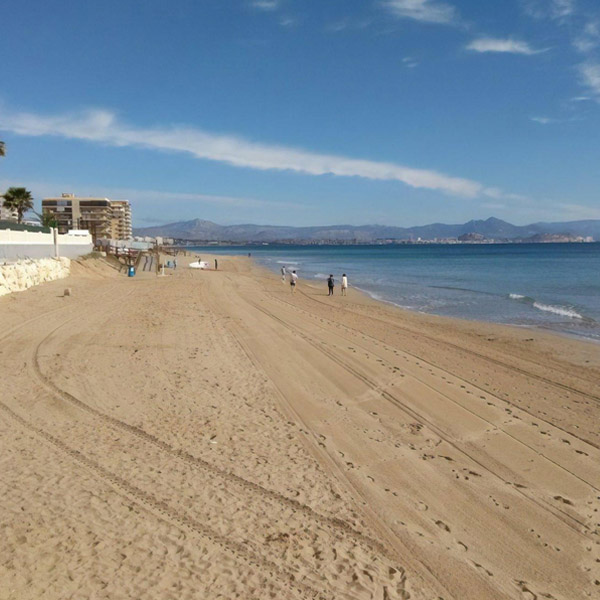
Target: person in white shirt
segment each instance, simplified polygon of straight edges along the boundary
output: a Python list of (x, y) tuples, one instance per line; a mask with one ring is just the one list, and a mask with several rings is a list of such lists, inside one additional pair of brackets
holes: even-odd
[(347, 295), (348, 281), (347, 275), (345, 273), (342, 275), (341, 286), (341, 293), (343, 296)]
[(296, 285), (298, 279), (298, 275), (297, 275), (295, 270), (290, 274), (290, 278), (291, 292), (294, 293)]
[(286, 276), (286, 268), (287, 267), (283, 266), (281, 268), (282, 281), (285, 282)]

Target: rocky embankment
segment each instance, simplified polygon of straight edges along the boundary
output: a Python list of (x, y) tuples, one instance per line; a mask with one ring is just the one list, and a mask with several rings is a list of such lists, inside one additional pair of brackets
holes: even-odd
[(71, 261), (67, 258), (45, 258), (37, 260), (24, 260), (9, 264), (0, 265), (0, 296), (15, 292), (22, 291), (45, 282), (67, 277), (70, 272), (70, 265)]

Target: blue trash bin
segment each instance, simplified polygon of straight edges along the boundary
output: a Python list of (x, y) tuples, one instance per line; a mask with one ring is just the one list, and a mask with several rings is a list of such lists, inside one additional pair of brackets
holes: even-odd
[(133, 266), (129, 266), (128, 273), (128, 277), (133, 277), (135, 274), (135, 267)]

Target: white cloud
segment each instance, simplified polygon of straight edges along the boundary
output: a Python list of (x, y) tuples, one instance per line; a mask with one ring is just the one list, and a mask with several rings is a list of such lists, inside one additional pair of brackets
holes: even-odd
[(533, 116), (535, 117), (530, 117), (530, 120), (539, 124), (545, 125), (548, 124), (556, 123), (557, 121), (558, 120), (552, 118), (546, 117), (539, 117)]
[(89, 141), (120, 147), (131, 146), (166, 151), (187, 153), (199, 159), (215, 161), (239, 167), (261, 170), (289, 171), (312, 175), (330, 175), (402, 182), (410, 187), (428, 189), (465, 197), (476, 197), (482, 195), (490, 195), (490, 189), (475, 181), (443, 174), (436, 171), (414, 168), (388, 162), (379, 162), (336, 155), (322, 154), (296, 148), (250, 141), (236, 136), (216, 134), (190, 127), (140, 128), (120, 122), (113, 113), (105, 110), (91, 110), (80, 113), (49, 116), (30, 113), (8, 113), (0, 109), (0, 129), (25, 136), (59, 136), (64, 138)]
[(447, 24), (455, 23), (458, 19), (458, 14), (455, 7), (447, 3), (436, 0), (386, 0), (381, 4), (397, 17), (410, 19), (428, 23)]
[(595, 49), (600, 43), (600, 21), (588, 21), (584, 27), (583, 31), (574, 39), (573, 44), (577, 50), (583, 53), (587, 53)]
[(600, 219), (600, 208), (570, 203), (563, 203), (555, 205), (563, 211), (563, 219), (575, 220)]
[(329, 32), (336, 33), (347, 30), (362, 30), (367, 28), (373, 23), (373, 19), (369, 18), (360, 19), (356, 19), (348, 17), (344, 17), (330, 24), (324, 29)]
[(579, 65), (578, 68), (582, 84), (585, 86), (589, 93), (596, 101), (600, 102), (600, 63), (588, 62)]
[(265, 11), (273, 11), (279, 8), (280, 3), (279, 0), (256, 0), (251, 4), (254, 8)]
[(465, 47), (469, 50), (482, 53), (507, 53), (527, 55), (534, 55), (546, 51), (533, 49), (527, 42), (510, 39), (504, 39), (484, 37), (475, 39)]
[(283, 17), (279, 20), (279, 24), (283, 27), (291, 27), (297, 24), (297, 20), (295, 18), (289, 17)]
[(414, 68), (418, 66), (419, 64), (420, 63), (413, 58), (411, 57), (404, 57), (402, 60), (403, 64), (408, 68)]
[[(58, 182), (5, 179), (0, 179), (0, 193), (11, 186), (23, 186), (31, 190), (37, 204), (45, 197), (54, 197), (66, 192), (74, 192), (80, 196), (105, 197), (112, 199), (128, 199), (143, 214), (149, 212), (159, 214), (164, 213), (165, 203), (175, 202), (186, 207), (182, 214), (189, 214), (189, 210), (198, 210), (212, 206), (217, 207), (226, 207), (234, 209), (247, 209), (268, 208), (272, 210), (284, 210), (305, 209), (304, 205), (292, 202), (262, 200), (257, 198), (196, 193), (188, 193), (120, 187), (108, 187), (104, 185), (90, 184), (75, 184), (71, 182)], [(157, 223), (159, 219), (143, 217), (138, 220), (149, 220)], [(170, 217), (162, 220), (168, 222), (174, 220)]]
[(550, 18), (559, 20), (563, 20), (575, 13), (577, 8), (577, 0), (522, 0), (523, 5), (526, 13), (532, 17), (541, 19), (546, 18)]
[(564, 18), (571, 15), (575, 12), (576, 6), (576, 0), (550, 0), (551, 7), (550, 7), (553, 18)]

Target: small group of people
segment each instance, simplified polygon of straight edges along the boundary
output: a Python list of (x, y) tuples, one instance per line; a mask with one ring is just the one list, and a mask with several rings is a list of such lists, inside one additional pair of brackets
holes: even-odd
[[(335, 280), (332, 273), (330, 274), (327, 280), (328, 290), (328, 295), (330, 296), (334, 295)], [(346, 274), (344, 273), (341, 280), (341, 295), (346, 297), (348, 286), (348, 279)]]
[[(285, 266), (281, 266), (281, 274), (282, 282), (285, 282), (289, 273), (290, 281), (291, 292), (294, 293), (297, 285), (298, 277), (296, 270), (288, 271)], [(335, 280), (332, 273), (330, 274), (327, 280), (328, 290), (328, 295), (330, 296), (334, 295)], [(346, 297), (348, 286), (348, 276), (344, 273), (341, 279), (341, 295)]]
[[(296, 286), (298, 278), (298, 276), (295, 269), (289, 273), (290, 279), (291, 292), (294, 293)], [(282, 278), (282, 282), (285, 282), (288, 272), (285, 266), (282, 266), (281, 270)]]

